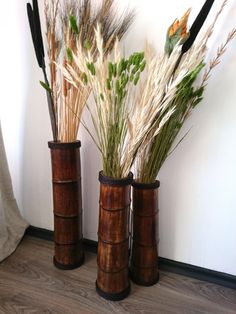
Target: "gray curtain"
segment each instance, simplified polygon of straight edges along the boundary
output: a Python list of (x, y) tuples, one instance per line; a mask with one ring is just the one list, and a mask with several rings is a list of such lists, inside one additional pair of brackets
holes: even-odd
[(0, 261), (1, 261), (10, 255), (15, 250), (21, 239), (28, 225), (23, 219), (20, 214), (15, 198), (14, 199), (12, 184), (5, 151), (1, 128), (1, 122), (0, 125)]

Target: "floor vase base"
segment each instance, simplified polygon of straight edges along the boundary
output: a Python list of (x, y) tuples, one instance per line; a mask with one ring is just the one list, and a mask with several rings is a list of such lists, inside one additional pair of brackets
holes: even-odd
[(109, 293), (107, 293), (100, 289), (96, 280), (96, 290), (98, 294), (98, 295), (107, 300), (114, 301), (119, 301), (125, 299), (130, 293), (130, 285), (124, 290), (122, 292), (118, 293), (113, 293), (115, 294)]

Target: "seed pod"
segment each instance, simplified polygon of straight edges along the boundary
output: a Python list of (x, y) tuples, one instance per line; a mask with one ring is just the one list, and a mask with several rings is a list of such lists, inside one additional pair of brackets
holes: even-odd
[(103, 94), (101, 93), (100, 92), (100, 97), (102, 100), (103, 102), (104, 100), (105, 99)]
[(138, 72), (135, 77), (134, 80), (134, 85), (136, 86), (140, 78), (140, 72)]
[(120, 62), (118, 66), (118, 75), (119, 77), (122, 73), (122, 63)]
[(120, 84), (119, 80), (116, 80), (116, 84), (115, 89), (116, 87), (116, 93), (118, 94), (120, 90)]
[(140, 59), (139, 54), (137, 54), (134, 59), (134, 64), (137, 68), (138, 67), (140, 63)]
[(82, 79), (85, 84), (86, 86), (88, 82), (88, 78), (85, 72), (84, 74), (83, 72)]
[(118, 94), (118, 103), (122, 103), (121, 102), (123, 98), (122, 96), (123, 94), (121, 89)]
[(129, 61), (127, 63), (127, 67), (126, 68), (129, 73), (130, 69), (132, 63)]
[(106, 85), (108, 90), (111, 90), (111, 83), (109, 79), (106, 80)]
[(143, 72), (146, 66), (146, 61), (144, 60), (141, 64), (139, 69), (141, 73), (142, 72)]
[(88, 69), (94, 77), (95, 73), (96, 75), (96, 71), (93, 63), (89, 63), (88, 61), (87, 66)]
[(88, 61), (86, 64), (86, 65), (89, 71), (91, 71), (91, 65)]
[(120, 76), (124, 70), (125, 68), (125, 60), (126, 59), (122, 58), (118, 66), (118, 75)]
[(67, 57), (68, 60), (71, 64), (73, 61), (73, 55), (72, 51), (69, 47), (66, 49)]
[(115, 64), (117, 63), (113, 64), (113, 74), (115, 78), (117, 75), (117, 64)]
[(123, 72), (121, 75), (121, 82), (123, 85), (124, 79), (125, 81), (126, 74)]
[(132, 59), (132, 65), (136, 65), (136, 55), (134, 55)]
[(108, 65), (109, 78), (111, 81), (113, 74), (113, 65), (110, 61)]
[(88, 50), (91, 48), (91, 44), (89, 40), (87, 38), (84, 43), (84, 48)]
[(128, 70), (127, 69), (128, 64), (128, 60), (125, 60), (124, 63), (124, 71)]
[(124, 80), (124, 86), (126, 86), (129, 80), (129, 76), (128, 78), (127, 74)]
[(127, 75), (123, 73), (122, 72), (121, 83), (122, 87), (124, 88), (127, 84), (129, 80), (129, 79), (128, 75)]
[(133, 69), (131, 73), (132, 73), (134, 76), (139, 69), (139, 66), (136, 65)]
[(144, 56), (144, 52), (140, 53), (140, 62), (142, 62), (144, 58), (145, 54)]
[(133, 63), (134, 55), (131, 55), (129, 58), (128, 62), (129, 68)]
[(79, 29), (77, 24), (77, 20), (75, 16), (74, 15), (70, 15), (69, 18), (70, 26), (75, 34), (78, 35), (79, 33)]
[(96, 71), (93, 63), (91, 63), (91, 73), (94, 77), (96, 75)]

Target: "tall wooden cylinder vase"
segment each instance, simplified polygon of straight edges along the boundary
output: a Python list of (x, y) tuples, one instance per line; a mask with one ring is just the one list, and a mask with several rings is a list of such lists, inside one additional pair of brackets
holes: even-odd
[(54, 260), (54, 264), (57, 268), (64, 269), (73, 269), (78, 267), (83, 263), (84, 259), (82, 227), (82, 204), (81, 181), (80, 148), (81, 145), (79, 141), (68, 143), (50, 142), (48, 143), (51, 153), (52, 175), (53, 196), (54, 218), (54, 241), (55, 245)]
[(98, 239), (98, 258), (97, 256), (98, 271), (96, 285), (97, 293), (102, 297), (109, 300), (116, 301), (121, 300), (128, 296), (130, 292), (130, 285), (128, 273), (128, 261), (129, 239), (129, 224), (131, 184), (134, 176), (130, 173), (128, 177), (124, 179), (115, 179), (104, 176), (101, 171), (99, 175), (100, 187), (100, 205), (99, 216)]
[(159, 180), (152, 184), (143, 184), (134, 182), (132, 192), (133, 207), (132, 212), (132, 244), (131, 253), (130, 272), (132, 281), (140, 285), (149, 286), (153, 285), (159, 281), (158, 258), (158, 220), (158, 194)]

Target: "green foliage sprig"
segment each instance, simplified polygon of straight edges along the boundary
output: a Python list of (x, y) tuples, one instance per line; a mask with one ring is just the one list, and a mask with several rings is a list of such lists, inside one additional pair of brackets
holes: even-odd
[(138, 180), (143, 183), (153, 183), (160, 169), (170, 152), (170, 150), (176, 137), (183, 125), (188, 115), (195, 106), (200, 103), (203, 97), (204, 87), (194, 88), (194, 84), (200, 72), (204, 66), (204, 64), (202, 61), (195, 69), (187, 74), (184, 78), (179, 85), (174, 99), (170, 106), (175, 108), (174, 112), (158, 134), (154, 138), (150, 145), (148, 148), (149, 154), (147, 154), (147, 159), (143, 161), (142, 165), (139, 170)]
[(119, 63), (109, 63), (108, 68), (109, 75), (106, 80), (107, 92), (111, 111), (108, 117), (108, 131), (104, 140), (108, 144), (103, 155), (103, 170), (105, 175), (117, 178), (123, 177), (122, 160), (122, 147), (124, 144), (127, 130), (128, 106), (130, 105), (125, 102), (128, 100), (127, 96), (132, 86), (136, 86), (140, 78), (141, 71), (144, 63), (144, 53), (134, 53), (127, 59), (122, 58)]
[[(127, 134), (128, 124), (129, 104), (128, 102), (130, 93), (133, 87), (137, 85), (140, 79), (141, 72), (144, 70), (146, 63), (143, 52), (135, 52), (127, 59), (123, 57), (115, 62), (107, 61), (106, 65), (102, 64), (98, 64), (91, 62), (86, 62), (86, 72), (84, 72), (83, 77), (84, 83), (90, 85), (93, 90), (95, 102), (96, 102), (96, 113), (90, 112), (97, 135), (97, 139), (96, 143), (102, 154), (103, 171), (104, 175), (115, 178), (121, 178), (125, 176), (124, 171), (124, 167), (122, 158)], [(106, 75), (105, 77), (101, 77), (101, 71), (105, 71)], [(98, 82), (99, 88), (95, 87)]]

